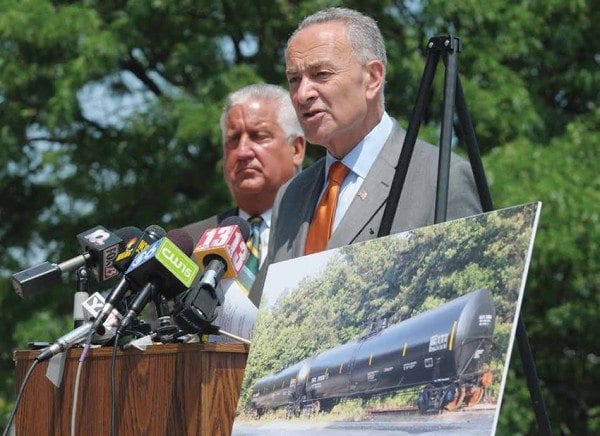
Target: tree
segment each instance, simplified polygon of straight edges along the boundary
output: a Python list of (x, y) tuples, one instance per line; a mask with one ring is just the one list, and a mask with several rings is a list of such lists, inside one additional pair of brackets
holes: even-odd
[[(590, 303), (597, 285), (597, 258), (569, 249), (574, 238), (592, 254), (597, 249), (581, 228), (593, 233), (598, 221), (594, 213), (575, 215), (563, 209), (566, 198), (580, 198), (587, 205), (591, 185), (566, 184), (560, 172), (543, 192), (536, 182), (551, 176), (549, 161), (561, 168), (587, 144), (596, 144), (599, 77), (597, 46), (599, 11), (590, 0), (574, 2), (565, 0), (520, 2), (488, 1), (483, 8), (478, 1), (302, 1), (116, 0), (93, 1), (1, 0), (0, 7), (0, 263), (4, 277), (42, 260), (60, 261), (79, 253), (74, 235), (99, 224), (114, 229), (127, 225), (178, 227), (227, 207), (231, 203), (222, 179), (219, 120), (223, 97), (231, 90), (256, 81), (285, 84), (283, 55), (286, 39), (302, 17), (327, 5), (345, 5), (368, 13), (378, 21), (385, 36), (389, 59), (386, 86), (386, 109), (404, 123), (412, 109), (424, 63), (424, 46), (431, 35), (454, 32), (464, 44), (459, 63), (465, 92), (479, 141), (485, 153), (510, 143), (503, 160), (498, 153), (486, 158), (497, 206), (536, 199), (557, 205), (560, 226), (542, 225), (538, 239), (556, 250), (537, 249), (529, 286), (525, 310), (540, 369), (540, 377), (552, 379), (556, 372), (548, 368), (557, 356), (542, 344), (548, 334), (535, 320), (547, 318), (564, 328), (582, 320), (572, 332), (584, 332), (598, 301)], [(13, 389), (11, 350), (25, 346), (24, 339), (51, 340), (68, 324), (73, 286), (68, 284), (27, 301), (17, 298), (6, 280), (0, 283), (0, 303), (4, 309), (0, 324), (0, 387), (3, 411), (10, 407)], [(597, 429), (598, 419), (590, 386), (572, 384), (570, 378), (552, 384), (551, 416), (560, 417), (566, 428)], [(577, 386), (577, 397), (591, 402), (586, 417), (578, 421), (559, 404), (565, 386)], [(435, 128), (439, 125), (440, 79), (436, 86), (421, 135), (437, 143)], [(532, 152), (545, 154), (557, 146), (566, 153), (533, 166), (524, 168)], [(568, 346), (558, 359), (570, 369), (571, 351), (590, 350), (589, 335), (581, 334), (579, 347)], [(586, 172), (573, 164), (575, 175), (596, 181), (592, 147), (588, 149)], [(503, 422), (507, 430), (532, 431), (531, 420)], [(579, 362), (589, 369), (597, 365), (593, 352)], [(518, 175), (536, 170), (535, 178), (528, 182)], [(322, 149), (309, 146), (310, 162)], [(516, 395), (505, 400), (523, 408)], [(47, 333), (34, 338), (34, 327)], [(501, 174), (512, 175), (498, 185)], [(565, 292), (572, 287), (589, 291)], [(583, 139), (570, 147), (565, 142)], [(565, 305), (556, 306), (555, 296)]]
[[(598, 206), (600, 199), (600, 179), (598, 175), (597, 146), (600, 137), (597, 128), (600, 112), (592, 114), (568, 125), (565, 134), (556, 138), (547, 146), (540, 146), (524, 140), (508, 144), (486, 157), (486, 164), (497, 207), (537, 199), (543, 202), (540, 224), (523, 305), (523, 316), (527, 328), (551, 421), (554, 427), (573, 434), (594, 433), (599, 426), (598, 407), (600, 397), (595, 390), (586, 387), (600, 383), (597, 368), (597, 351), (600, 343), (595, 332), (600, 328), (598, 317), (600, 306), (600, 269), (598, 264), (600, 233)], [(529, 408), (520, 362), (515, 355), (512, 362), (513, 370), (507, 384), (507, 399), (500, 422), (500, 428), (528, 430), (533, 431), (531, 412), (525, 418), (522, 411)]]

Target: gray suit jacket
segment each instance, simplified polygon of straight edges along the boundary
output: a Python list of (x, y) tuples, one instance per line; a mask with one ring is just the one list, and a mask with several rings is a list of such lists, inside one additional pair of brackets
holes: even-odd
[[(250, 295), (251, 300), (258, 306), (267, 270), (269, 264), (303, 256), (307, 233), (324, 181), (325, 159), (323, 158), (290, 181), (279, 190), (274, 204), (268, 254)], [(395, 121), (392, 131), (354, 199), (328, 242), (328, 249), (376, 238), (406, 132)], [(417, 139), (390, 233), (396, 233), (432, 224), (434, 220), (439, 148)], [(450, 169), (447, 216), (449, 220), (481, 213), (481, 207), (469, 162), (452, 153)]]

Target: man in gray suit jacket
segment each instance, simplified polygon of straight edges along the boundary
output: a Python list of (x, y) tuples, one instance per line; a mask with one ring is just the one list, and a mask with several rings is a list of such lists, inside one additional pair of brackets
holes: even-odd
[(226, 217), (238, 215), (245, 219), (257, 216), (262, 218), (260, 232), (261, 246), (261, 260), (265, 260), (271, 223), (271, 208), (278, 189), (301, 169), (305, 150), (305, 139), (287, 91), (279, 86), (264, 84), (256, 84), (244, 87), (228, 95), (220, 122), (223, 140), (224, 164), (224, 177), (237, 207), (184, 227), (196, 244), (204, 230), (217, 227)]
[[(322, 145), (327, 149), (327, 155), (283, 187), (275, 199), (272, 228), (266, 265), (307, 254), (306, 240), (316, 207), (326, 187), (329, 169), (334, 162), (340, 162), (350, 169), (341, 186), (328, 242), (322, 241), (324, 250), (376, 238), (405, 135), (405, 131), (385, 113), (383, 89), (385, 78), (386, 54), (382, 35), (375, 21), (355, 11), (341, 8), (329, 8), (305, 18), (289, 39), (286, 52), (286, 70), (293, 104), (307, 139), (310, 143)], [(392, 227), (394, 233), (431, 224), (434, 220), (438, 151), (437, 147), (417, 140)], [(481, 208), (470, 166), (456, 155), (452, 155), (449, 184), (447, 220), (481, 213)], [(250, 298), (259, 303), (267, 267), (261, 270)]]

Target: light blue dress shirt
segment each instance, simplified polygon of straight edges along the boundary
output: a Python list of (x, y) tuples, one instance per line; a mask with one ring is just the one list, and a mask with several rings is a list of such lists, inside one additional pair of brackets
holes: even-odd
[[(362, 184), (375, 160), (379, 154), (391, 132), (393, 127), (393, 122), (390, 116), (385, 111), (381, 120), (349, 153), (342, 158), (341, 162), (350, 169), (350, 171), (342, 184), (338, 200), (332, 230), (332, 234), (348, 209), (355, 196), (357, 195)], [(334, 162), (338, 160), (327, 152), (326, 156), (325, 181), (321, 196), (326, 188), (329, 169)]]

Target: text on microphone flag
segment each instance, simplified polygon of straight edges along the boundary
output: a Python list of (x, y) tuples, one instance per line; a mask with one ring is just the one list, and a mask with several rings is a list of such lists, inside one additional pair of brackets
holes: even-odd
[(169, 239), (165, 238), (157, 251), (157, 255), (156, 258), (175, 276), (188, 287), (190, 287), (199, 269), (198, 265), (191, 259)]
[(96, 264), (93, 271), (98, 281), (102, 282), (119, 274), (119, 271), (113, 266), (113, 262), (119, 253), (122, 240), (119, 236), (114, 233), (109, 231), (102, 226), (96, 226), (77, 235), (77, 238), (84, 251), (88, 252), (95, 258)]
[(200, 238), (194, 250), (193, 255), (194, 259), (203, 272), (206, 265), (205, 258), (212, 255), (216, 255), (222, 258), (226, 262), (227, 266), (224, 278), (233, 278), (237, 276), (244, 265), (249, 253), (241, 231), (237, 225), (231, 225), (206, 230)]
[(199, 266), (171, 241), (165, 237), (153, 243), (148, 249), (147, 249), (136, 255), (126, 273), (129, 274), (138, 268), (140, 265), (153, 258), (160, 262), (174, 277), (187, 287), (190, 287), (199, 270)]

